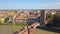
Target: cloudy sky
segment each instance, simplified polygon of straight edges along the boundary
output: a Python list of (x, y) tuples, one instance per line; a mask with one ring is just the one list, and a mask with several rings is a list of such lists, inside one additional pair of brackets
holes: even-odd
[(0, 0), (0, 9), (60, 9), (60, 0)]

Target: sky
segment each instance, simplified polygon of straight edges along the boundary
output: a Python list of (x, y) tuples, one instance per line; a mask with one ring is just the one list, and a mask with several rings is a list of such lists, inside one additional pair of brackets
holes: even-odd
[(0, 0), (0, 9), (60, 9), (60, 0)]

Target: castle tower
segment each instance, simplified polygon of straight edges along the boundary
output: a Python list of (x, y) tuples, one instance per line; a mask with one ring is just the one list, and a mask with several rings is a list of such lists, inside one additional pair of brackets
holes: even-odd
[(41, 10), (40, 22), (41, 25), (45, 25), (46, 14), (45, 10)]

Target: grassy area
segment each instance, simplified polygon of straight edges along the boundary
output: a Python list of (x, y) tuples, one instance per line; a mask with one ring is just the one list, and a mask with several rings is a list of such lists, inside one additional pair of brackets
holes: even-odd
[(35, 29), (35, 34), (58, 34), (58, 33), (47, 31), (39, 29)]
[(17, 24), (14, 26), (26, 26), (28, 24)]
[[(0, 34), (12, 34), (17, 31), (18, 31), (24, 27), (25, 26), (27, 25), (25, 24), (19, 24), (13, 25), (9, 24), (11, 25), (0, 25)], [(59, 34), (54, 32), (48, 31), (47, 31), (39, 29), (35, 29), (35, 34)]]
[(27, 25), (25, 24), (19, 24), (13, 25), (9, 24), (11, 25), (0, 25), (0, 34), (12, 34), (17, 31), (18, 31), (24, 27), (25, 26)]

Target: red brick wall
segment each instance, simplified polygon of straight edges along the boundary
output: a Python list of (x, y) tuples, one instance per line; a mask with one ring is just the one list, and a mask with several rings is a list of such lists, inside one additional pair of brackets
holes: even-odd
[(40, 24), (37, 22), (33, 24), (32, 25), (23, 27), (23, 29), (22, 29), (17, 33), (20, 34), (34, 34), (35, 30), (34, 26), (37, 24)]

